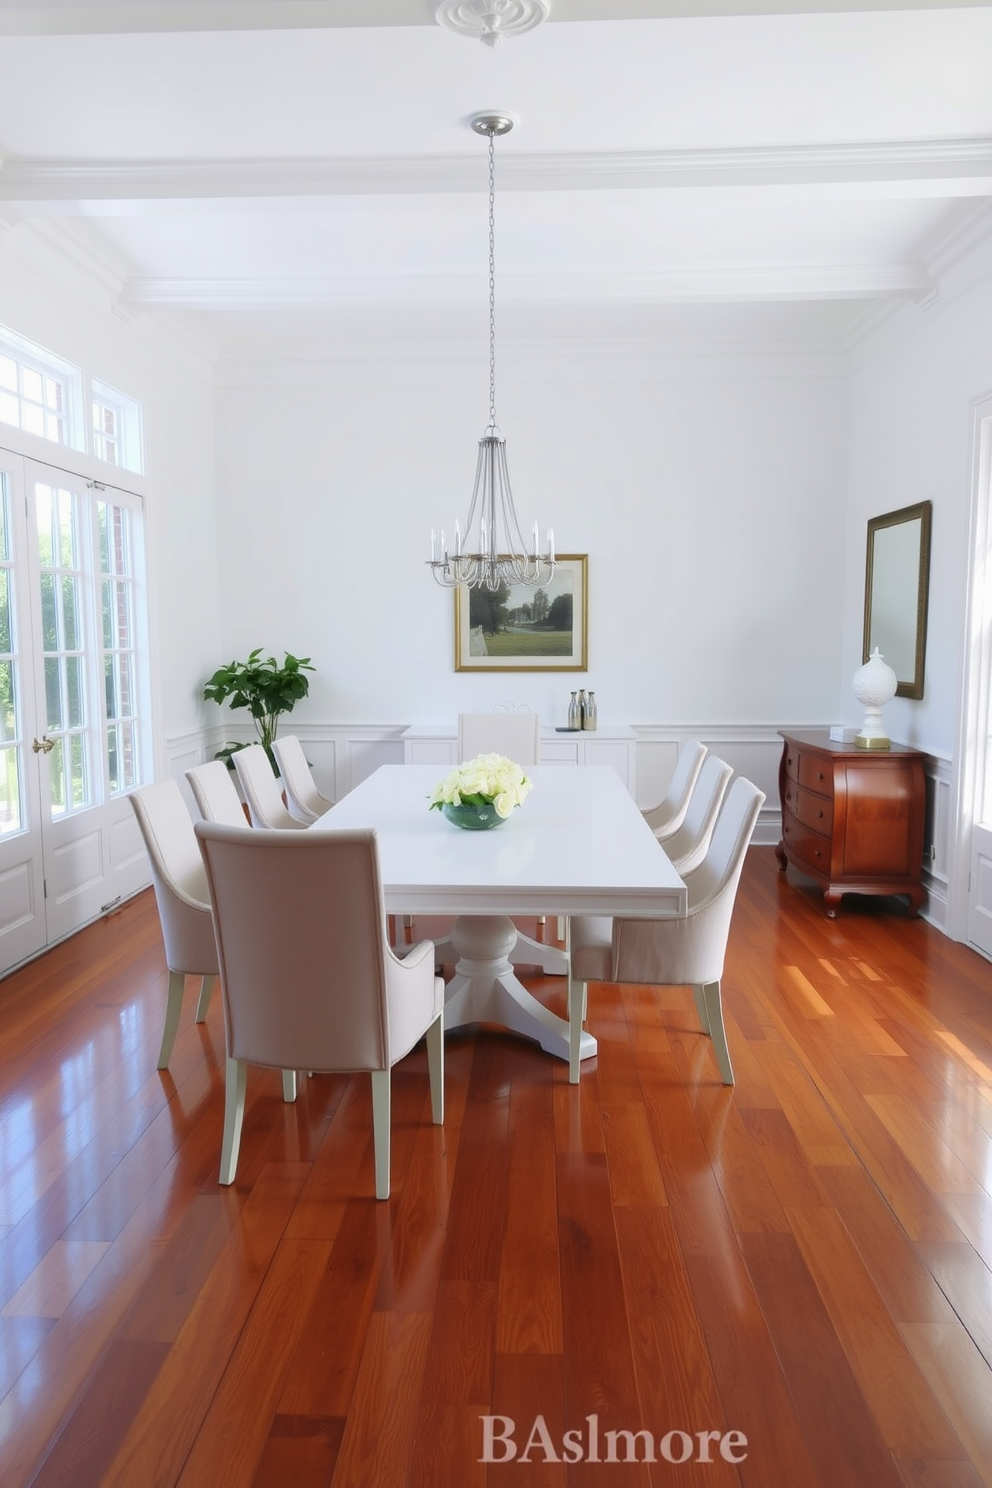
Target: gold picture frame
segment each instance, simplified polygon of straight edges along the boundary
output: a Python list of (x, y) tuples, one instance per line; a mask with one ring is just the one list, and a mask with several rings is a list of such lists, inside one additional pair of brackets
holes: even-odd
[(896, 696), (918, 700), (923, 698), (928, 601), (931, 527), (931, 501), (926, 501), (873, 518), (868, 521), (863, 646), (863, 662), (867, 662), (875, 647), (897, 674)]
[(558, 557), (553, 578), (544, 586), (509, 585), (495, 595), (461, 586), (454, 590), (455, 670), (481, 672), (588, 671), (588, 555), (566, 554)]

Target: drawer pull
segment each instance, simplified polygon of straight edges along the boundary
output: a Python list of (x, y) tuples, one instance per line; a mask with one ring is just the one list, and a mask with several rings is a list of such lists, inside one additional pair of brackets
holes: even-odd
[(818, 813), (818, 818), (822, 820), (824, 816), (824, 813), (821, 809)]
[(821, 850), (816, 849), (813, 855), (817, 858), (820, 858), (822, 855)]
[(822, 782), (825, 778), (822, 772), (817, 772), (817, 779)]

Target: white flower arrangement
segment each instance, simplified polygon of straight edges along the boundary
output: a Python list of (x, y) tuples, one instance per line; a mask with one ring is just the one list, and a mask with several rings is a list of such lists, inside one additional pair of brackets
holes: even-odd
[(508, 818), (514, 808), (522, 804), (532, 788), (532, 783), (518, 764), (503, 756), (492, 753), (481, 755), (456, 767), (435, 787), (430, 799), (430, 809), (439, 809), (446, 805), (475, 805), (492, 804), (500, 818)]

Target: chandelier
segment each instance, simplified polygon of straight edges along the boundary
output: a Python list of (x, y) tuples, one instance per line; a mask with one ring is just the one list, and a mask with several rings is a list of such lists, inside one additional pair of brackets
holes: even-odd
[(509, 132), (514, 122), (505, 115), (484, 113), (473, 116), (470, 127), (489, 138), (489, 425), (480, 440), (474, 487), (464, 531), (456, 521), (452, 545), (449, 549), (444, 530), (431, 532), (431, 554), (428, 564), (438, 585), (451, 588), (461, 585), (495, 592), (507, 583), (535, 586), (547, 583), (554, 573), (556, 564), (553, 532), (548, 528), (544, 554), (539, 551), (540, 542), (537, 521), (533, 525), (530, 552), (524, 539), (515, 510), (506, 459), (505, 441), (498, 428), (495, 413), (495, 262), (494, 257), (495, 137)]

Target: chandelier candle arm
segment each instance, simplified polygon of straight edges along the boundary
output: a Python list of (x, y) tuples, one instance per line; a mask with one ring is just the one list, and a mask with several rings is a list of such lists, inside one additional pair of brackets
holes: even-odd
[(514, 121), (506, 115), (479, 114), (470, 121), (473, 129), (489, 138), (489, 423), (479, 443), (475, 482), (464, 531), (456, 521), (453, 552), (449, 553), (442, 528), (439, 553), (432, 528), (429, 567), (437, 584), (450, 589), (461, 585), (495, 592), (510, 583), (532, 587), (548, 583), (556, 570), (554, 534), (549, 527), (543, 554), (540, 548), (539, 523), (533, 522), (531, 549), (529, 553), (515, 509), (506, 458), (506, 446), (496, 421), (495, 374), (495, 136), (509, 132)]

